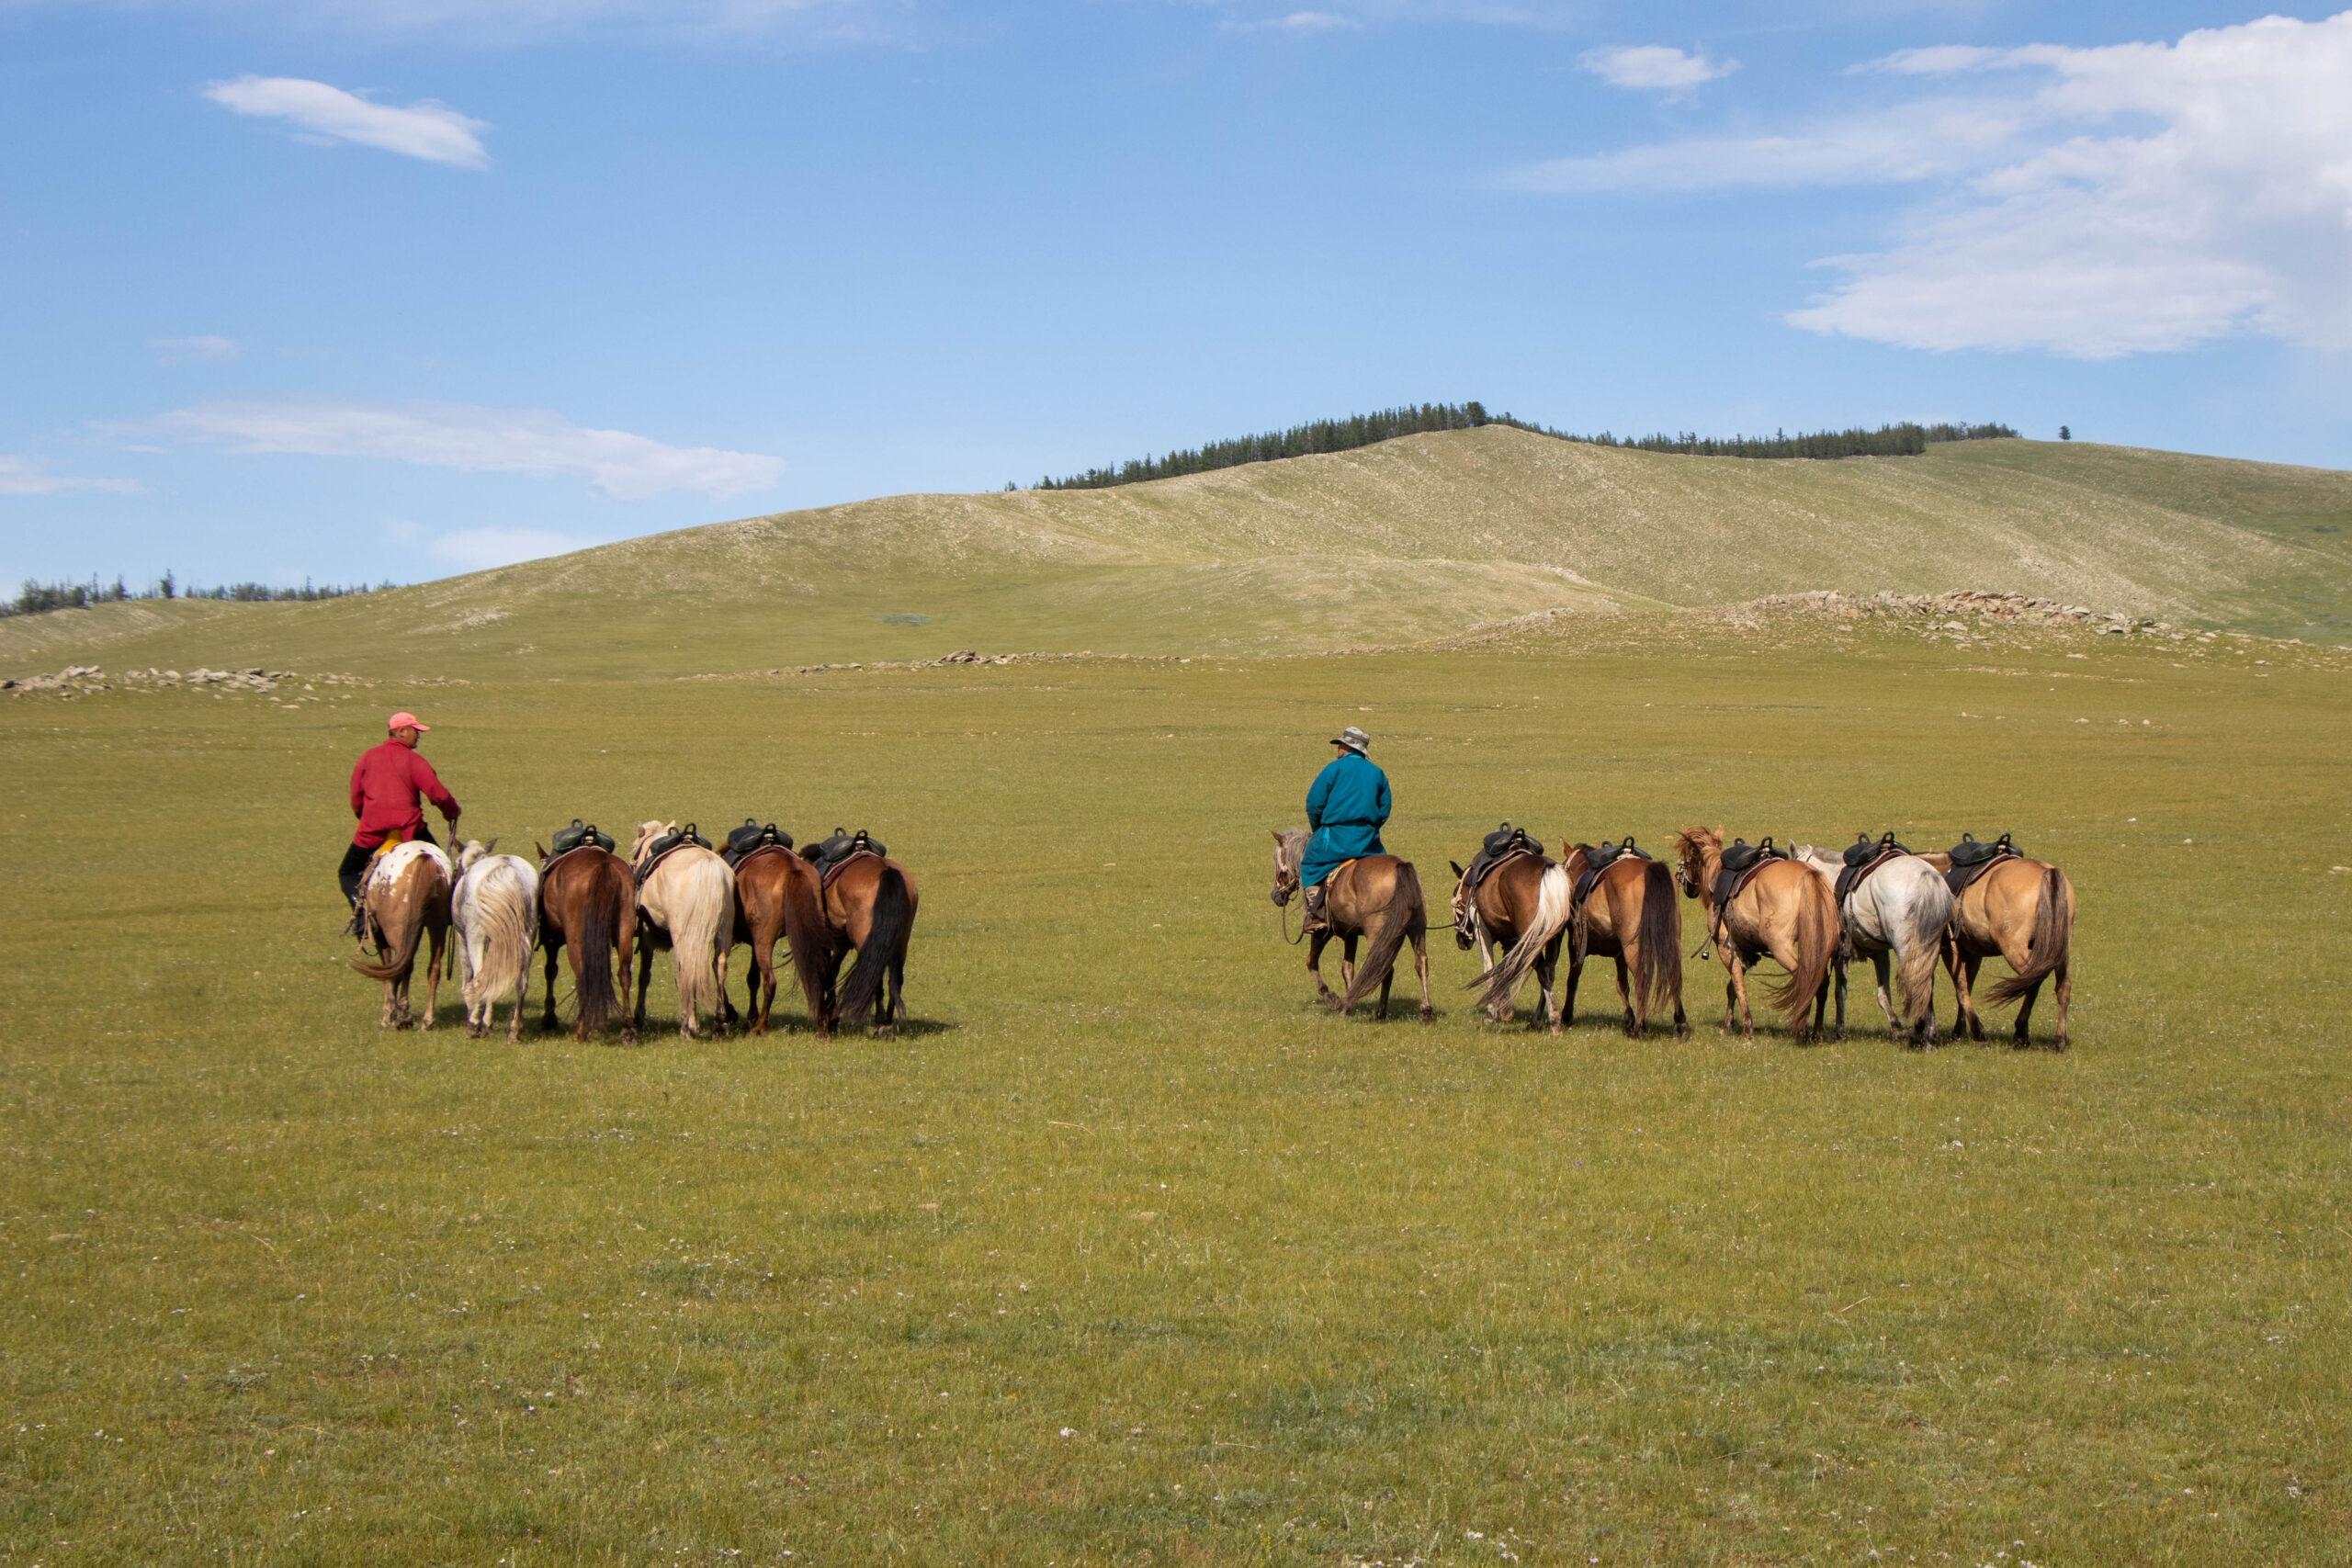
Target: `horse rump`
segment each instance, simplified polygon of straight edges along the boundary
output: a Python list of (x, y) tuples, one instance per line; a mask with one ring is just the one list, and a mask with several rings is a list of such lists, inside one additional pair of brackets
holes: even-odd
[[(530, 929), (533, 908), (512, 873), (502, 868), (495, 877), (483, 877), (472, 903), (474, 931), (468, 932), (469, 963), (471, 969), (464, 987), (464, 999), (470, 1009), (515, 992), (518, 1003), (527, 984), (527, 963), (536, 935)], [(478, 963), (470, 956), (473, 941), (480, 941), (481, 956)]]
[(1409, 934), (1415, 914), (1425, 912), (1424, 897), (1416, 869), (1410, 862), (1398, 861), (1391, 896), (1362, 964), (1358, 966), (1342, 1001), (1342, 1010), (1351, 1008), (1376, 989), (1388, 976)]
[(1767, 992), (1771, 1005), (1781, 1010), (1788, 1027), (1801, 1031), (1805, 1027), (1806, 1014), (1828, 978), (1834, 950), (1838, 942), (1838, 919), (1832, 894), (1824, 877), (1805, 868), (1799, 884), (1799, 908), (1796, 919), (1797, 965), (1785, 979)]
[(2020, 1000), (2068, 960), (2071, 944), (2071, 921), (2066, 918), (2065, 880), (2056, 865), (2046, 865), (2027, 965), (1987, 988), (1986, 1000), (1999, 1006)]
[(897, 866), (884, 863), (878, 876), (865, 943), (858, 949), (856, 961), (842, 987), (837, 1011), (839, 1017), (854, 1021), (864, 1018), (876, 1004), (893, 963), (903, 964), (911, 919), (911, 899), (904, 874)]
[(1636, 952), (1630, 976), (1630, 997), (1637, 1021), (1645, 1022), (1651, 1012), (1669, 1008), (1681, 993), (1680, 914), (1671, 874), (1664, 863), (1654, 860), (1645, 863), (1642, 876), (1642, 907), (1637, 922), (1627, 919), (1622, 902), (1624, 893), (1612, 879), (1610, 890), (1612, 914), (1619, 931), (1637, 929)]
[(1547, 867), (1540, 878), (1536, 913), (1521, 937), (1490, 972), (1465, 983), (1464, 988), (1484, 987), (1479, 1004), (1493, 1012), (1509, 1004), (1525, 975), (1532, 968), (1548, 944), (1566, 928), (1571, 914), (1572, 890), (1570, 875), (1565, 864)]

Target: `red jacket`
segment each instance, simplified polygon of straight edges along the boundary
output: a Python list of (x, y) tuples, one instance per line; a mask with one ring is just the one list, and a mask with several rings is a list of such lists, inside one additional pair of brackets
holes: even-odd
[(459, 805), (440, 782), (431, 764), (409, 746), (390, 739), (362, 754), (351, 776), (351, 807), (360, 824), (353, 842), (362, 848), (374, 848), (397, 832), (404, 839), (414, 837), (424, 823), (418, 798), (421, 792), (451, 823), (459, 816)]

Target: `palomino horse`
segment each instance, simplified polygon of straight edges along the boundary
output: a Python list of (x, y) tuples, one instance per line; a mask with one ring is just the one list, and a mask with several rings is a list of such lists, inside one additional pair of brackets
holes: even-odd
[[(908, 1015), (903, 998), (904, 972), (921, 895), (912, 877), (899, 863), (871, 852), (850, 855), (823, 884), (820, 903), (823, 924), (808, 938), (810, 958), (821, 978), (824, 1006), (819, 1030), (822, 1034), (840, 1024), (869, 1021), (876, 1036), (888, 1036)], [(835, 998), (835, 981), (846, 952), (854, 947), (857, 959)], [(792, 936), (796, 966), (801, 964), (802, 937)]]
[[(1326, 881), (1326, 927), (1313, 933), (1306, 962), (1320, 1000), (1346, 1015), (1376, 987), (1380, 995), (1374, 1016), (1385, 1020), (1395, 964), (1408, 940), (1413, 944), (1421, 998), (1420, 1018), (1426, 1024), (1436, 1018), (1429, 989), (1426, 902), (1413, 863), (1384, 853), (1344, 863)], [(1275, 831), (1275, 875), (1271, 897), (1276, 905), (1285, 907), (1300, 886), (1300, 864), (1311, 833), (1306, 829)], [(1344, 995), (1332, 993), (1325, 982), (1318, 964), (1326, 945), (1335, 937), (1341, 942)], [(1368, 934), (1372, 942), (1360, 967), (1355, 962), (1358, 942)]]
[(677, 829), (658, 820), (640, 824), (630, 857), (638, 877), (639, 967), (634, 1021), (639, 1032), (644, 1029), (654, 949), (672, 949), (675, 954), (680, 1034), (690, 1039), (701, 1035), (701, 1013), (710, 1012), (722, 1036), (727, 1032), (724, 1012), (725, 976), (737, 914), (733, 873), (718, 854), (699, 843), (685, 841), (656, 858), (650, 853), (654, 841)]
[(746, 967), (746, 1011), (751, 1034), (765, 1035), (777, 987), (775, 958), (779, 939), (786, 943), (808, 1002), (810, 1025), (821, 1035), (831, 1032), (824, 999), (831, 980), (820, 961), (832, 945), (823, 911), (820, 874), (812, 863), (785, 846), (768, 843), (748, 854), (735, 865), (736, 912), (732, 942), (750, 946), (753, 962)]
[[(1694, 825), (1677, 833), (1675, 877), (1686, 897), (1701, 901), (1710, 936), (1727, 969), (1725, 1031), (1737, 1022), (1747, 1039), (1755, 1037), (1746, 977), (1753, 963), (1769, 954), (1787, 970), (1787, 979), (1770, 992), (1770, 999), (1802, 1040), (1822, 1033), (1834, 961), (1842, 941), (1839, 919), (1830, 889), (1814, 870), (1792, 860), (1770, 859), (1742, 884), (1726, 907), (1718, 908), (1716, 879), (1722, 869), (1722, 831)], [(1845, 1034), (1843, 986), (1837, 997), (1838, 1035)], [(1809, 1027), (1805, 1020), (1809, 1007), (1815, 1013)]]
[(602, 1032), (616, 1014), (621, 1021), (623, 1044), (634, 1044), (639, 1035), (629, 1018), (630, 959), (636, 924), (634, 882), (626, 862), (592, 842), (548, 860), (541, 850), (540, 886), (540, 939), (546, 953), (544, 1029), (552, 1032), (558, 1026), (556, 990), (559, 949), (570, 948), (577, 1006), (573, 1038), (582, 1041)]
[(1683, 1006), (1679, 915), (1671, 875), (1661, 863), (1634, 854), (1621, 854), (1600, 871), (1581, 900), (1573, 892), (1587, 875), (1593, 846), (1563, 842), (1564, 863), (1550, 866), (1542, 875), (1535, 919), (1487, 981), (1488, 998), (1513, 986), (1538, 957), (1545, 942), (1557, 942), (1563, 931), (1571, 931), (1570, 969), (1555, 1029), (1571, 1021), (1583, 965), (1590, 955), (1613, 958), (1626, 1034), (1637, 1037), (1645, 1032), (1648, 1015), (1670, 1004), (1678, 1038), (1690, 1032)]
[[(1986, 957), (2001, 956), (2014, 972), (1990, 987), (1986, 999), (1998, 1006), (2021, 1001), (2013, 1028), (2013, 1044), (2021, 1048), (2029, 1043), (2028, 1023), (2042, 981), (2053, 978), (2058, 1021), (2053, 1047), (2066, 1050), (2071, 986), (2070, 960), (2075, 903), (2070, 881), (2056, 866), (2020, 855), (2000, 858), (1971, 882), (1955, 902), (1945, 961), (1957, 990), (1958, 1014), (1951, 1032), (1982, 1041), (1986, 1037), (1972, 995), (1978, 970)], [(1948, 856), (1923, 856), (1932, 863)]]
[[(1942, 876), (1926, 858), (1906, 852), (1886, 860), (1849, 892), (1839, 909), (1847, 943), (1852, 953), (1871, 959), (1874, 969), (1876, 998), (1895, 1043), (1931, 1049), (1938, 1042), (1932, 998), (1935, 968), (1944, 947), (1954, 899)], [(1841, 853), (1801, 844), (1791, 852), (1826, 879), (1833, 890), (1845, 865)], [(1893, 998), (1889, 994), (1890, 969), (1895, 985)]]
[(351, 965), (361, 975), (386, 984), (380, 1028), (401, 1028), (412, 1022), (409, 988), (420, 940), (429, 935), (428, 1004), (418, 1028), (432, 1028), (450, 916), (451, 865), (442, 850), (427, 840), (408, 840), (381, 852), (373, 862), (362, 890), (363, 931), (373, 934), (379, 953), (375, 962), (355, 957)]
[(490, 1032), (496, 999), (512, 995), (514, 1005), (508, 1037), (510, 1044), (517, 1040), (538, 928), (538, 877), (535, 869), (519, 856), (493, 854), (495, 839), (487, 843), (469, 840), (458, 853), (460, 874), (451, 900), (451, 918), (458, 938), (457, 951), (469, 1036), (479, 1038)]
[[(1494, 974), (1497, 952), (1510, 951), (1521, 942), (1539, 916), (1541, 882), (1555, 863), (1539, 854), (1518, 853), (1492, 865), (1475, 890), (1467, 887), (1464, 868), (1450, 861), (1456, 880), (1452, 903), (1456, 944), (1464, 950), (1476, 948), (1481, 962), (1481, 979), (1469, 983), (1479, 986)], [(1560, 1032), (1560, 1010), (1555, 993), (1556, 968), (1563, 933), (1555, 928), (1535, 952), (1532, 965), (1537, 981), (1537, 1005), (1530, 1027)], [(1498, 998), (1491, 994), (1483, 1000), (1487, 1012), (1495, 1022), (1507, 1022), (1515, 1013), (1516, 977)]]

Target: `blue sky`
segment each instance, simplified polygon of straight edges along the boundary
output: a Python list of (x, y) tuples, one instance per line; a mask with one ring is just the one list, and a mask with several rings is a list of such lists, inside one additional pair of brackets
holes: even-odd
[(1926, 418), (2004, 419), (2026, 432), (2352, 468), (2352, 17), (2182, 5), (1593, 5), (1118, 0), (987, 7), (859, 0), (0, 0), (0, 577), (416, 581), (582, 543), (894, 491), (992, 488), (1194, 442), (1408, 400), (1472, 399), (1568, 429), (1728, 433)]

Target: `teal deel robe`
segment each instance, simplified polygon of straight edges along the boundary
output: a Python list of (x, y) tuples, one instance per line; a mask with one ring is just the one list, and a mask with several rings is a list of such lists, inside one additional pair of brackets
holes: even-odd
[(1350, 859), (1385, 852), (1378, 833), (1392, 811), (1389, 784), (1380, 769), (1361, 754), (1351, 751), (1339, 756), (1317, 775), (1306, 797), (1307, 819), (1313, 830), (1301, 867), (1302, 886), (1318, 886), (1338, 865)]

